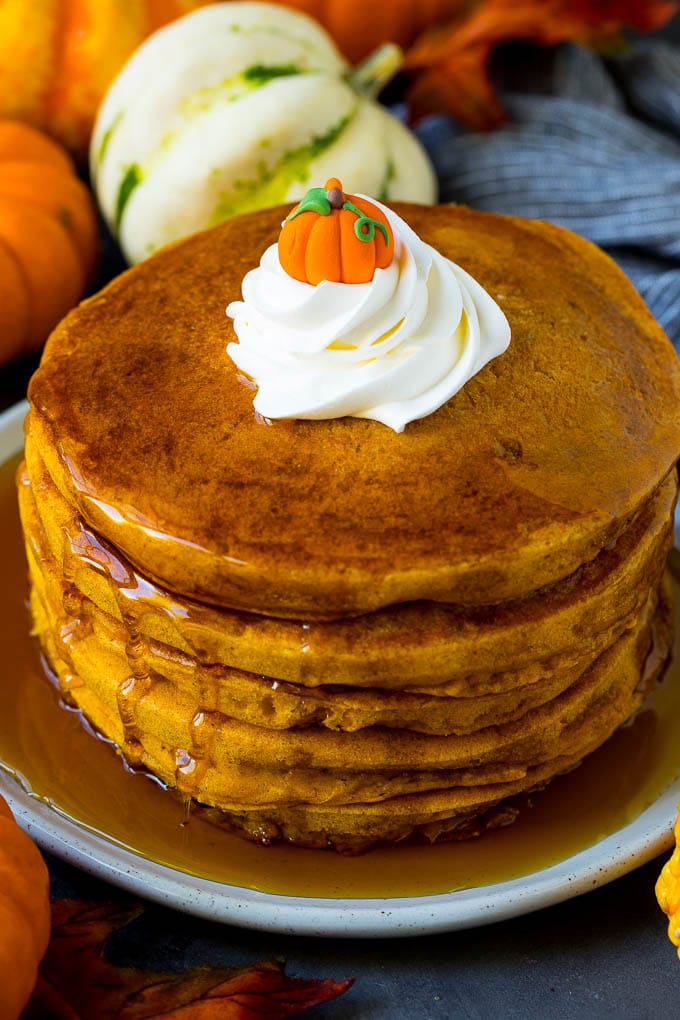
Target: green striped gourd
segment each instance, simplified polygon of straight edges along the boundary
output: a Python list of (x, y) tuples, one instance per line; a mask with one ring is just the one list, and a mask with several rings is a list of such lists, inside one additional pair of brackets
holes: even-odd
[(389, 47), (355, 71), (346, 63), (325, 31), (307, 16), (281, 6), (256, 2), (232, 2), (209, 5), (156, 32), (138, 49), (110, 87), (98, 113), (90, 151), (91, 177), (102, 210), (128, 261), (137, 262), (170, 241), (211, 226), (235, 214), (299, 199), (313, 182), (339, 175), (349, 190), (381, 198), (433, 202), (436, 196), (435, 177), (427, 156), (414, 135), (371, 97), (395, 70), (396, 47)]

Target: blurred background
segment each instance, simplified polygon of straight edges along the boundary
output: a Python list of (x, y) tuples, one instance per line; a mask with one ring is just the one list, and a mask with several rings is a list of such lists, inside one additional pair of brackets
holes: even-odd
[[(680, 339), (680, 21), (677, 3), (610, 0), (435, 0), (421, 4), (297, 3), (202, 3), (198, 0), (137, 0), (133, 2), (35, 5), (7, 0), (0, 7), (0, 363), (0, 407), (21, 399), (49, 332), (69, 307), (162, 244), (247, 209), (293, 200), (331, 173), (344, 177), (345, 188), (387, 199), (462, 202), (477, 208), (543, 218), (568, 226), (606, 248), (624, 268), (676, 345)], [(16, 129), (28, 124), (59, 153), (47, 153)], [(304, 43), (296, 47), (279, 41), (291, 23)]]

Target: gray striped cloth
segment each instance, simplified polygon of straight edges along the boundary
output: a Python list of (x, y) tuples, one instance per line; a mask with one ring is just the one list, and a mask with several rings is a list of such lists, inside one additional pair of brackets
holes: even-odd
[(462, 202), (476, 208), (550, 220), (580, 233), (609, 251), (634, 283), (680, 353), (680, 48), (664, 41), (643, 40), (628, 54), (606, 62), (589, 51), (568, 45), (557, 48), (551, 56), (542, 55), (521, 83), (505, 80), (500, 89), (509, 122), (491, 133), (473, 133), (444, 116), (429, 117), (417, 131), (433, 160), (440, 183), (440, 200)]

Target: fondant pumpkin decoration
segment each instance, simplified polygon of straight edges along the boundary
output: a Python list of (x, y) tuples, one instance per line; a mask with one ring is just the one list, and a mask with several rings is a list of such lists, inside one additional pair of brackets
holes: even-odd
[(70, 156), (47, 136), (20, 122), (0, 120), (0, 364), (37, 349), (44, 343), (51, 330), (67, 311), (78, 302), (93, 274), (98, 254), (98, 225), (95, 206), (90, 192), (76, 176)]
[(50, 930), (49, 876), (44, 860), (33, 842), (16, 823), (6, 802), (0, 797), (0, 972), (0, 1016), (5, 1020), (17, 1020), (29, 998), (37, 979), (38, 966), (47, 947)]
[(91, 177), (102, 210), (128, 261), (137, 262), (166, 243), (214, 225), (230, 216), (301, 199), (312, 181), (338, 174), (350, 190), (390, 200), (398, 199), (429, 203), (436, 198), (435, 174), (426, 153), (414, 135), (373, 98), (398, 67), (402, 53), (390, 45), (353, 72), (324, 30), (309, 17), (280, 5), (236, 1), (205, 6), (155, 33), (139, 48), (112, 85), (100, 109), (91, 145)]
[(394, 239), (390, 225), (383, 211), (367, 199), (354, 195), (344, 195), (340, 180), (331, 177), (324, 188), (312, 188), (288, 216), (283, 225), (278, 244), (279, 259), (284, 270), (295, 279), (315, 285), (323, 280), (353, 284), (368, 282), (373, 279), (376, 268), (385, 268), (391, 263), (394, 253)]

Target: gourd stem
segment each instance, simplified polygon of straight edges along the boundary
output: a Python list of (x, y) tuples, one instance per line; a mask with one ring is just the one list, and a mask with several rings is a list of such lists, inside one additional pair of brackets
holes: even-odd
[(350, 71), (346, 80), (359, 95), (373, 100), (402, 67), (404, 56), (400, 47), (394, 43), (385, 43), (367, 57), (363, 61)]

